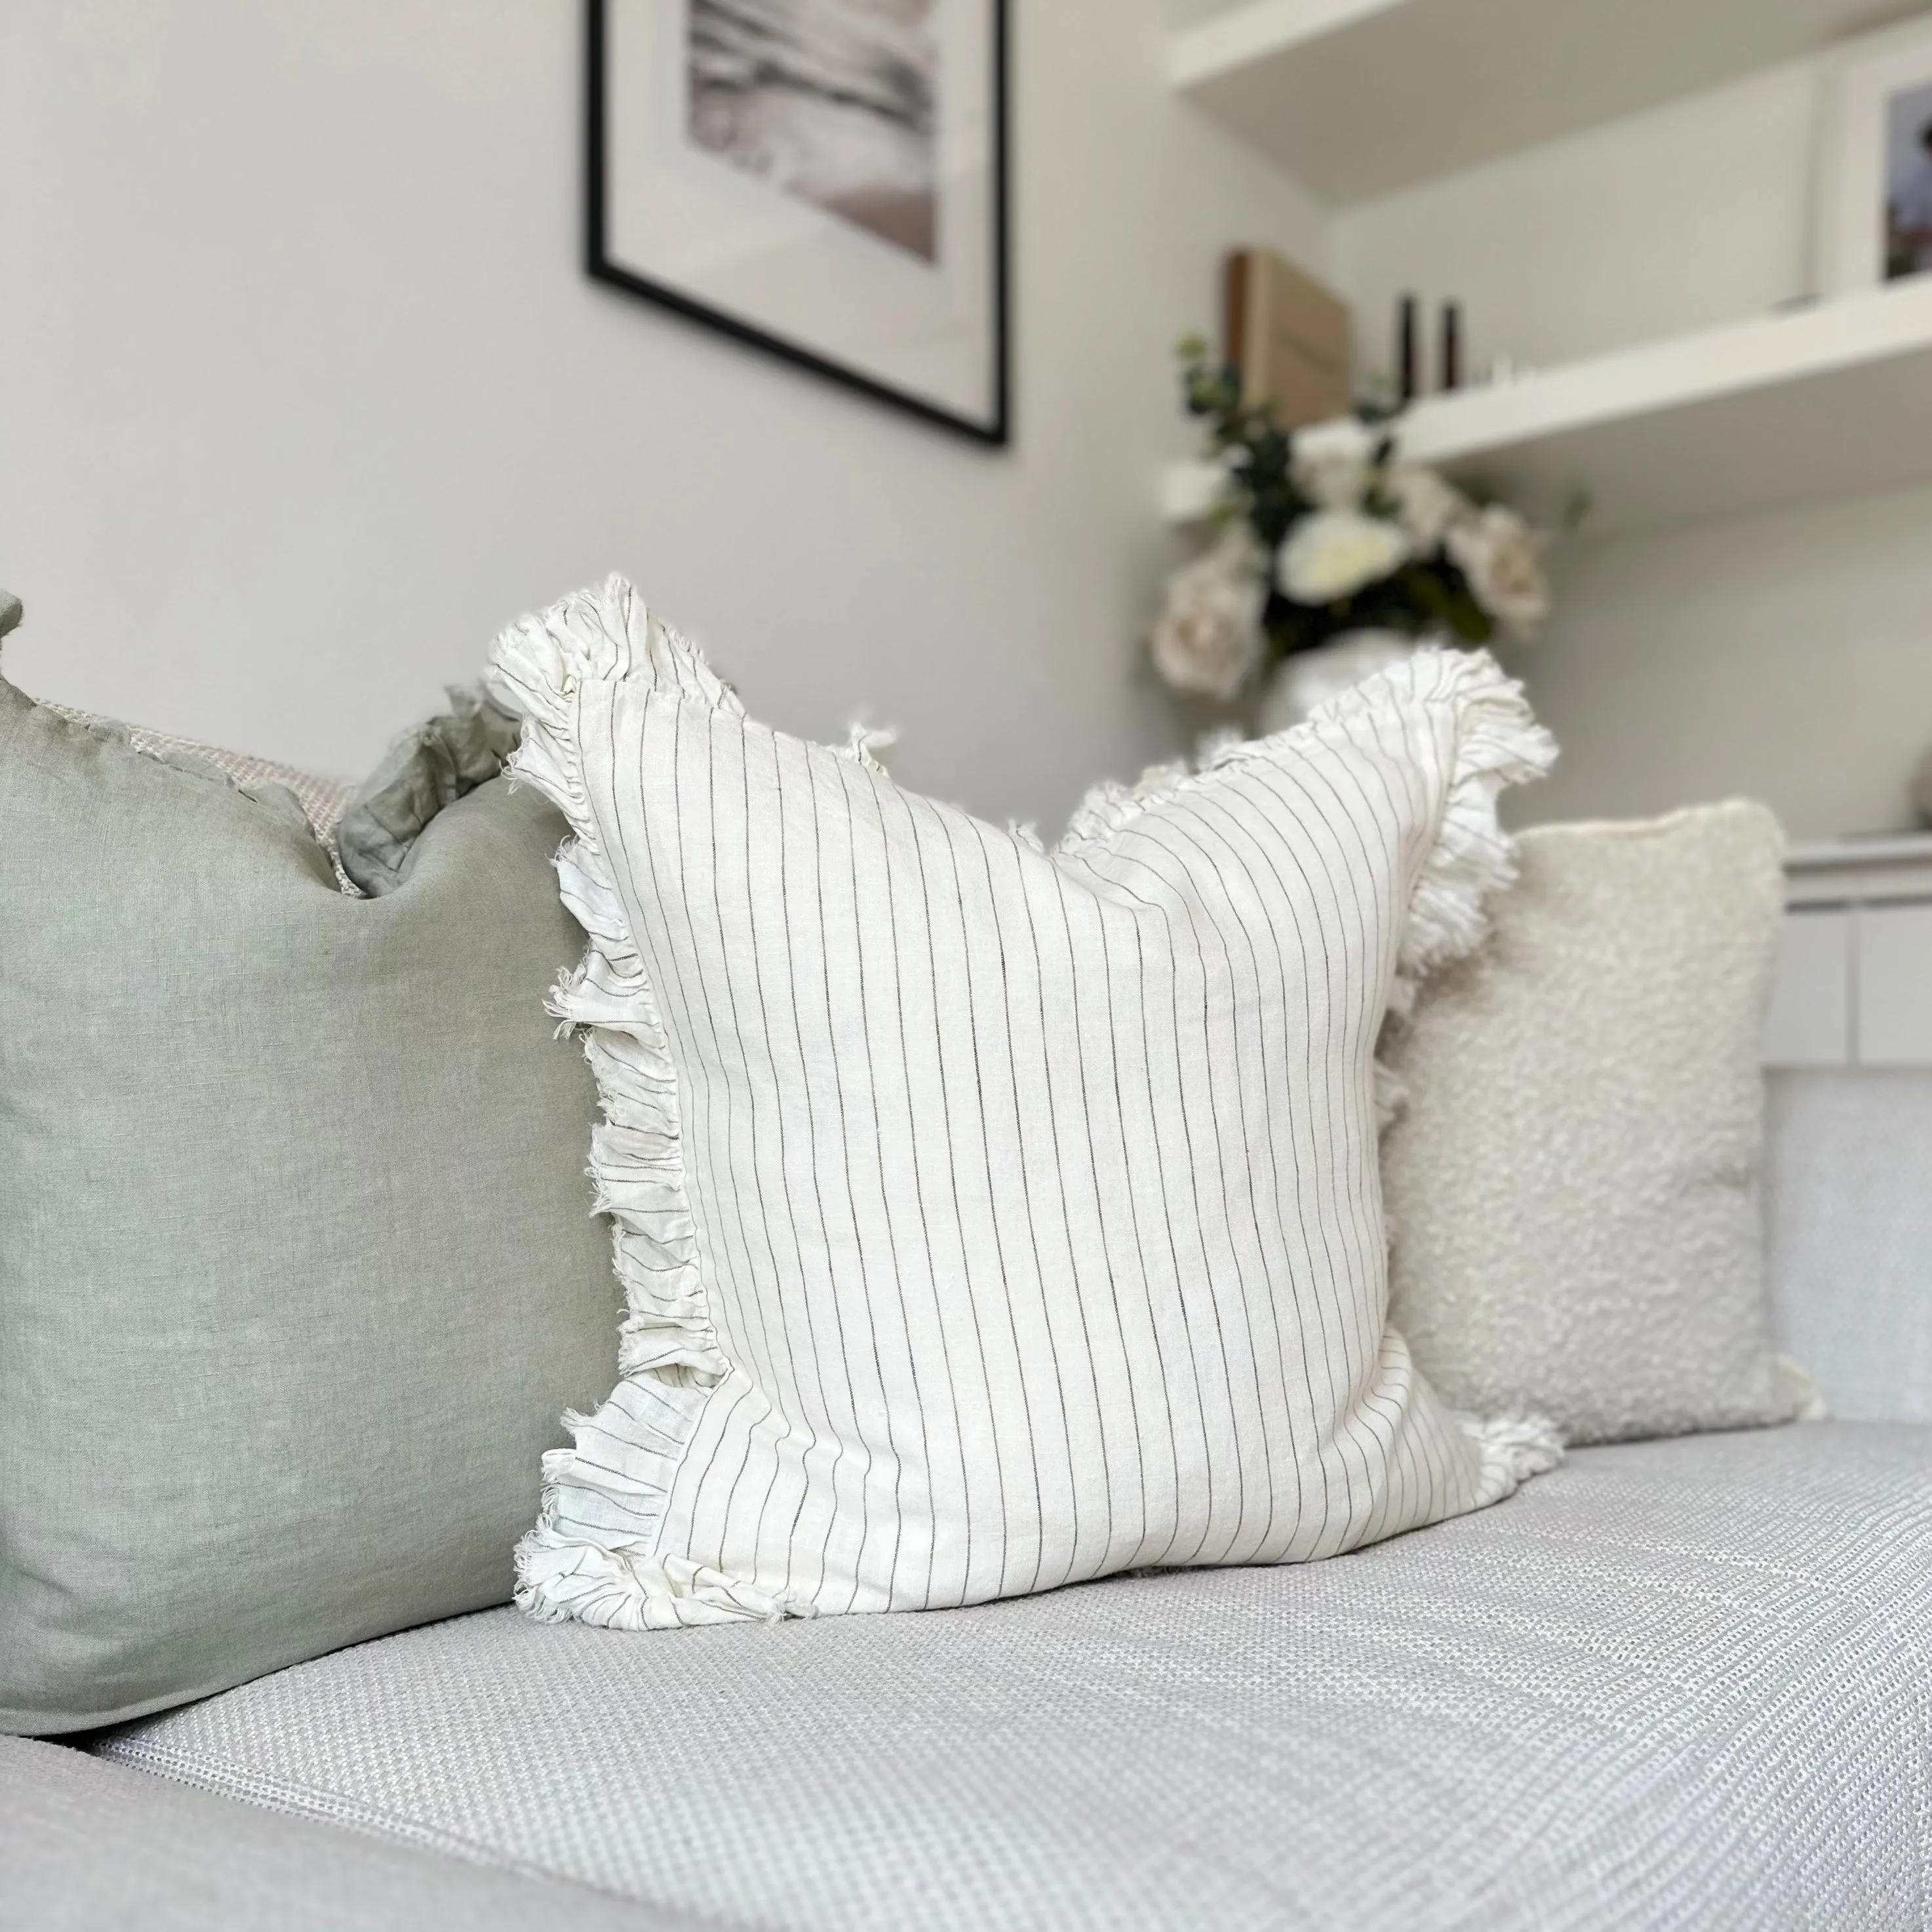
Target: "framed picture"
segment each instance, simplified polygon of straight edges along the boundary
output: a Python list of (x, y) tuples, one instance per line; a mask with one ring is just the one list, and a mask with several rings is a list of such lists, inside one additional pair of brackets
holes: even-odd
[(1825, 70), (1818, 226), (1818, 279), (1821, 294), (1841, 294), (1932, 271), (1932, 22), (1922, 20), (1852, 44), (1833, 58)]
[(1005, 0), (587, 0), (587, 267), (593, 277), (703, 322), (866, 394), (990, 445), (1010, 437)]

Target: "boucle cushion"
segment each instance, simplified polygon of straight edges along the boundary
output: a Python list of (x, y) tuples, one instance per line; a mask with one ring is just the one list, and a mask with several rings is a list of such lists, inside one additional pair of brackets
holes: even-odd
[(538, 1615), (629, 1627), (961, 1604), (1143, 1566), (1274, 1562), (1324, 1556), (1496, 1500), (1545, 1454), (1538, 1442), (1457, 1425), (1388, 1326), (1371, 1056), (1393, 986), (1480, 937), (1481, 893), (1507, 872), (1495, 795), (1551, 754), (1517, 693), (1486, 658), (1427, 652), (1286, 735), (1233, 749), (1210, 770), (1096, 794), (1054, 852), (897, 787), (862, 748), (836, 752), (757, 726), (696, 653), (616, 579), (513, 628), (497, 646), (495, 694), (526, 722), (514, 769), (560, 804), (575, 835), (558, 865), (590, 946), (553, 1010), (584, 1030), (608, 1118), (592, 1152), (629, 1306), (616, 1390), (548, 1462), (542, 1523), (521, 1550), (519, 1600)]
[(1650, 823), (1540, 826), (1519, 836), (1519, 883), (1496, 904), (1488, 945), (1430, 981), (1386, 1052), (1406, 1102), (1384, 1144), (1384, 1182), (1394, 1233), (1392, 1313), (1425, 1371), (1451, 1402), (1480, 1408), (1532, 1405), (1579, 1443), (1787, 1421), (1806, 1399), (1803, 1377), (1773, 1354), (1766, 1318), (1759, 1188), (1763, 1108), (1761, 1046), (1783, 904), (1782, 835), (1762, 806), (1737, 802), (1689, 809)]
[(281, 790), (249, 796), (206, 764), (142, 755), (121, 730), (70, 722), (0, 685), (0, 1727), (44, 1732), (88, 1726), (194, 1698), (340, 1645), (509, 1596), (512, 1547), (537, 1504), (536, 1465), (563, 1405), (594, 1397), (614, 1372), (616, 1297), (581, 1170), (595, 1098), (584, 1067), (556, 1045), (538, 1007), (544, 988), (581, 943), (557, 903), (549, 861), (564, 828), (540, 798), (494, 783), (449, 808), (424, 831), (395, 890), (376, 901), (344, 895), (310, 828)]

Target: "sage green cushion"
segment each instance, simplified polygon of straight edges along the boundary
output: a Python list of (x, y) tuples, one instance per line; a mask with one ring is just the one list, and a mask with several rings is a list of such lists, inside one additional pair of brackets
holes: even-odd
[(617, 1294), (582, 1168), (595, 1100), (581, 1054), (554, 1039), (542, 997), (582, 940), (560, 906), (549, 861), (565, 828), (536, 795), (488, 782), (430, 823), (382, 898), (347, 897), (292, 800), (244, 795), (214, 771), (140, 755), (116, 731), (64, 719), (0, 682), (0, 1728), (38, 1734), (94, 1726), (192, 1700), (342, 1646), (508, 1598), (513, 1545), (536, 1513), (542, 1454), (561, 1442), (560, 1412), (597, 1400), (616, 1374)]
[(346, 877), (367, 896), (381, 896), (400, 884), (413, 844), (428, 824), (448, 806), (497, 776), (519, 740), (519, 722), (479, 690), (452, 688), (450, 712), (432, 718), (400, 739), (349, 802), (334, 832), (339, 860)]

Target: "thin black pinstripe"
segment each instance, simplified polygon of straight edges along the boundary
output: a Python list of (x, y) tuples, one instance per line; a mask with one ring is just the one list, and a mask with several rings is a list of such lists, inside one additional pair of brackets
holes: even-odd
[[(1136, 1266), (1130, 1280), (1141, 1294), (1156, 1369), (1155, 1383), (1161, 1394), (1165, 1424), (1161, 1438), (1166, 1446), (1170, 1475), (1169, 1508), (1178, 1515), (1180, 1487), (1179, 1456), (1166, 1360), (1149, 1271), (1140, 1210), (1141, 1189), (1135, 1180), (1120, 1074), (1120, 1036), (1113, 1001), (1116, 972), (1110, 936), (1112, 902), (1100, 899), (1096, 922), (1103, 964), (1100, 986), (1108, 1010), (1104, 1034), (1108, 1048), (1108, 1075), (1114, 1101), (1114, 1118), (1120, 1150), (1120, 1169), (1133, 1238)], [(1144, 1455), (1142, 1460), (1142, 1531), (1132, 1553), (1124, 1559), (1124, 1568), (1136, 1568), (1143, 1562), (1152, 1528)], [(1138, 977), (1138, 916), (1129, 912), (1125, 915), (1136, 932), (1136, 1004), (1144, 996)], [(1114, 1276), (1109, 1284), (1118, 1298), (1118, 1279)]]
[[(902, 1081), (924, 1270), (940, 1356), (938, 1393), (952, 1423), (955, 1461), (959, 1472), (960, 1505), (966, 1544), (964, 1569), (970, 1572), (971, 1485), (959, 1417), (950, 1342), (946, 1334), (932, 1239), (933, 1216), (927, 1182), (927, 1166), (920, 1157), (920, 1112), (914, 1102), (911, 1051), (906, 1019), (905, 982), (917, 976), (916, 967), (887, 974), (904, 1078)], [(892, 856), (895, 841), (884, 818), (888, 790), (868, 767), (880, 823), (882, 862), (891, 945), (890, 957), (904, 968), (914, 958), (900, 925), (898, 896), (893, 881)], [(928, 1457), (925, 1469), (924, 1493), (928, 1517), (926, 1577), (919, 1600), (934, 1602), (932, 1580), (940, 1530), (939, 1469), (936, 1460)], [(928, 973), (932, 970), (932, 938), (928, 924), (925, 934)], [(922, 890), (915, 902), (909, 895), (908, 917), (916, 902), (922, 916), (926, 908)]]
[[(845, 1096), (844, 1064), (833, 1010), (832, 976), (828, 965), (819, 975), (825, 1015), (826, 1058), (832, 1072), (832, 1090), (838, 1114), (838, 1167), (851, 1233), (852, 1255), (857, 1269), (857, 1300), (864, 1312), (868, 1337), (868, 1352), (878, 1390), (878, 1413), (883, 1422), (896, 1478), (897, 1452), (891, 1431), (892, 1406), (886, 1399), (872, 1307), (873, 1286), (851, 1180), (851, 1148)], [(832, 1304), (839, 1320), (842, 1352), (845, 1354), (848, 1386), (854, 1436), (866, 1451), (866, 1461), (860, 1484), (860, 1522), (856, 1553), (853, 1562), (845, 1609), (850, 1610), (863, 1577), (871, 1533), (871, 1492), (876, 1457), (867, 1426), (859, 1414), (842, 1311), (836, 1277), (832, 1285)], [(814, 929), (828, 932), (824, 887), (830, 873), (826, 861), (820, 784), (808, 765), (814, 854)], [(843, 774), (831, 774), (848, 814)], [(829, 1561), (830, 1523), (826, 1545), (821, 1548), (821, 1571)]]
[[(943, 1126), (943, 1166), (947, 1175), (955, 1232), (958, 1248), (962, 1294), (955, 1298), (970, 1321), (988, 1434), (994, 1446), (994, 1508), (992, 1522), (1001, 1540), (1003, 1564), (1006, 1510), (1005, 1467), (992, 1402), (984, 1334), (980, 1318), (980, 1294), (976, 1291), (959, 1187), (962, 1154), (955, 1138), (951, 1079), (947, 1071), (940, 1009), (938, 950), (932, 926), (934, 901), (920, 832), (916, 802), (909, 794), (898, 794), (906, 812), (908, 836), (919, 869), (920, 897), (926, 913), (927, 961), (932, 1004), (933, 1047)], [(957, 859), (945, 818), (927, 805), (927, 815), (938, 824), (951, 868), (955, 902), (962, 911), (958, 961), (965, 980), (968, 1013), (972, 1014), (970, 939), (964, 925), (963, 903), (959, 898)], [(956, 1601), (970, 1600), (972, 1594), (972, 1518), (968, 1495), (960, 1592)], [(962, 1393), (956, 1384), (954, 1396), (956, 1422)]]
[[(764, 1552), (781, 1476), (796, 1481), (802, 1495), (805, 1460), (830, 1426), (815, 1330), (803, 1277), (803, 1248), (794, 1212), (786, 1124), (794, 1112), (784, 1094), (767, 991), (758, 911), (765, 896), (759, 889), (754, 860), (765, 854), (762, 832), (768, 813), (754, 821), (749, 745), (755, 736), (770, 737), (776, 758), (776, 735), (746, 730), (747, 754), (738, 760), (742, 790), (745, 906), (758, 1031), (749, 1036), (762, 1080), (769, 1084), (770, 1101), (760, 1105), (758, 1081), (752, 1082), (753, 1176), (760, 1221), (769, 1245), (778, 1221), (764, 1186), (767, 1169), (756, 1154), (759, 1123), (767, 1114), (777, 1149), (775, 1193), (783, 1208), (782, 1226), (790, 1240), (791, 1263), (789, 1270), (773, 1249), (771, 1255), (782, 1331), (790, 1353), (796, 1412), (772, 1457), (771, 1472), (757, 1510), (752, 1573), (760, 1579), (789, 1576), (792, 1551), (788, 1540), (781, 1542), (776, 1560), (768, 1564)], [(799, 1374), (799, 1349), (794, 1334), (792, 1304), (803, 1301), (803, 1323), (818, 1400), (815, 1420)], [(796, 1456), (786, 1457), (797, 1427), (808, 1438)], [(782, 816), (777, 818), (776, 856), (782, 874)], [(782, 956), (789, 942), (781, 920), (775, 943)], [(732, 954), (728, 948), (720, 960), (728, 983), (731, 976)]]
[[(1078, 1366), (1084, 1366), (1098, 1444), (1102, 1492), (1100, 1546), (1103, 1552), (1112, 1544), (1114, 1502), (1112, 1462), (1107, 1445), (1105, 1408), (1100, 1400), (1098, 1373), (1066, 1204), (1067, 1164), (1063, 1156), (1059, 1125), (1062, 1109), (1056, 1100), (1052, 1070), (1054, 1036), (1048, 1021), (1045, 961), (1042, 952), (1029, 880), (1052, 868), (1050, 861), (1038, 857), (1016, 841), (1012, 844), (1017, 899), (1024, 914), (1032, 970), (1030, 976), (1039, 1030), (1039, 1072), (1045, 1099), (1044, 1112), (1051, 1151), (1050, 1167), (1059, 1210), (1049, 1219), (1058, 1226), (1071, 1293), (1048, 1297), (1049, 1323), (1054, 1304), (1070, 1300), (1078, 1326)], [(1064, 1583), (1079, 1569), (1080, 1540), (1077, 1525), (1069, 1546)], [(1070, 1414), (1068, 1443), (1070, 1480), (1078, 1493), (1079, 1475), (1072, 1462), (1076, 1452)], [(1064, 1368), (1057, 1341), (1053, 1355), (1057, 1378)], [(1060, 1382), (1063, 1408), (1066, 1408), (1066, 1384)]]
[[(819, 1268), (808, 1268), (801, 1247), (798, 1280), (800, 1297), (805, 1302), (826, 1426), (834, 1446), (826, 1482), (830, 1495), (818, 1500), (826, 1523), (820, 1542), (817, 1576), (807, 1583), (796, 1574), (800, 1526), (808, 1501), (815, 1496), (810, 1460), (818, 1443), (808, 1448), (798, 1474), (798, 1498), (787, 1534), (786, 1592), (814, 1598), (824, 1582), (832, 1529), (841, 1515), (838, 1477), (857, 1420), (837, 1286), (838, 1276), (825, 1216), (814, 1084), (807, 1062), (799, 1000), (799, 980), (808, 968), (801, 952), (794, 946), (782, 741), (774, 734), (772, 748), (781, 915), (794, 1054), (799, 1068), (798, 1093), (788, 1106), (782, 1092), (777, 1096), (777, 1111), (804, 1120), (806, 1145), (805, 1164), (818, 1224)], [(842, 1426), (830, 1414), (823, 1376), (824, 1358), (813, 1304), (813, 1276), (821, 1274), (837, 1343), (833, 1359), (844, 1372), (847, 1425)], [(806, 876), (815, 880), (818, 868), (815, 788), (809, 753), (802, 746), (805, 790), (813, 805), (814, 837)], [(788, 1202), (797, 1196), (784, 1158), (782, 1136), (781, 1147)], [(822, 933), (822, 917), (816, 916), (809, 931)]]
[[(1077, 1547), (1079, 1539), (1079, 1487), (1071, 1455), (1071, 1431), (1066, 1410), (1065, 1390), (1042, 1268), (1020, 1100), (1018, 1059), (1013, 1042), (1012, 980), (1004, 922), (999, 914), (1000, 896), (993, 884), (991, 853), (986, 830), (974, 820), (972, 827), (985, 870), (988, 902), (1000, 966), (1000, 1003), (1007, 1021), (1002, 1031), (1006, 1049), (1007, 1091), (1010, 1097), (1022, 1198), (1032, 1265), (1032, 1283), (1042, 1310), (1042, 1323), (1060, 1417), (1063, 1454), (1067, 1472), (1071, 1544)], [(1025, 1594), (1038, 1588), (1045, 1557), (1047, 1516), (1042, 1500), (1034, 1544), (1034, 1565)], [(1036, 1475), (1039, 1474), (1037, 1432), (1033, 1435)]]
[[(905, 1341), (907, 1384), (916, 1417), (918, 1439), (917, 1490), (931, 1496), (931, 1464), (927, 1410), (912, 1342), (901, 1252), (882, 1158), (866, 1163), (876, 1182), (880, 1217), (886, 1234), (890, 1270), (899, 1316), (899, 1333)], [(857, 814), (851, 810), (856, 787), (844, 788), (848, 808), (853, 871), (854, 957), (865, 1045), (866, 1088), (872, 1105), (873, 1145), (883, 1154), (884, 1142), (874, 1072), (878, 1059), (865, 963), (868, 952), (862, 929), (857, 860)], [(896, 1454), (892, 1556), (886, 1570), (886, 1609), (895, 1608), (898, 1600), (899, 1568), (907, 1516), (904, 1483), (906, 1456), (903, 1450)], [(867, 829), (876, 836), (882, 863), (886, 835), (875, 794), (866, 794), (872, 814)], [(886, 1398), (890, 1412), (892, 1398), (888, 1390)]]
[[(998, 1264), (998, 1280), (994, 1299), (1004, 1311), (1013, 1366), (1013, 1378), (1020, 1396), (1034, 1502), (1034, 1530), (1036, 1542), (1044, 1516), (1034, 1430), (1031, 1394), (1010, 1294), (1002, 1216), (998, 1212), (989, 1139), (983, 1124), (988, 1119), (981, 1053), (978, 1002), (974, 991), (970, 964), (972, 946), (965, 906), (964, 882), (958, 864), (958, 843), (948, 826), (946, 842), (960, 918), (962, 958), (967, 976), (968, 1018), (976, 1115), (983, 1129), (975, 1138), (979, 1150), (988, 1209), (986, 1216)], [(1000, 1595), (1006, 1594), (1011, 1550), (1010, 1519), (1003, 1507), (1000, 1526)], [(1004, 1464), (997, 1414), (992, 1418), (1001, 1494), (1005, 1495)], [(1005, 1016), (1003, 985), (1000, 1013), (1004, 1034)], [(988, 900), (989, 930), (992, 926), (990, 890)], [(928, 804), (928, 808), (945, 824), (944, 815)]]
[[(1058, 864), (1052, 866), (1066, 945), (1067, 985), (1083, 1128), (1079, 1144), (1084, 1151), (1096, 1222), (1101, 1235), (1100, 1273), (1112, 1311), (1120, 1366), (1126, 1386), (1130, 1424), (1127, 1440), (1132, 1449), (1140, 1502), (1138, 1546), (1144, 1545), (1146, 1536), (1147, 1491), (1139, 1390), (1127, 1342), (1108, 1230), (1105, 1200), (1100, 1179), (1094, 1117), (1087, 1077), (1087, 1030), (1082, 1022), (1080, 994), (1081, 973), (1076, 962), (1065, 869)], [(1109, 1568), (1114, 1562), (1110, 1477), (1108, 1528), (1100, 1561)], [(1103, 940), (1108, 908), (1096, 901), (1089, 901)], [(1103, 1408), (1096, 1382), (1094, 1399), (1102, 1421), (1102, 1450), (1106, 1455)], [(1075, 1269), (1076, 1292), (1086, 1300)], [(1108, 982), (1104, 973), (1098, 982), (1104, 992)], [(1063, 1178), (1066, 1173), (1067, 1162), (1060, 1162)], [(1112, 1024), (1111, 998), (1108, 994), (1108, 1017)]]

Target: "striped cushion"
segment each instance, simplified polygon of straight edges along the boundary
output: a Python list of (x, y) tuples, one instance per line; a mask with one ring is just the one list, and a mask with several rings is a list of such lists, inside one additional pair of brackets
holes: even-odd
[(1142, 1566), (1270, 1563), (1322, 1557), (1496, 1500), (1551, 1453), (1536, 1432), (1450, 1418), (1388, 1327), (1372, 1054), (1392, 992), (1480, 938), (1482, 895), (1508, 873), (1495, 795), (1552, 755), (1516, 690), (1485, 657), (1425, 652), (1290, 733), (1090, 797), (1055, 851), (898, 788), (864, 752), (822, 748), (755, 725), (698, 655), (616, 580), (514, 628), (497, 646), (493, 690), (526, 724), (514, 769), (560, 806), (575, 835), (558, 860), (564, 896), (590, 940), (553, 1010), (584, 1030), (606, 1114), (592, 1156), (628, 1301), (618, 1388), (549, 1461), (542, 1522), (519, 1552), (520, 1603), (536, 1614), (628, 1628), (975, 1603)]

